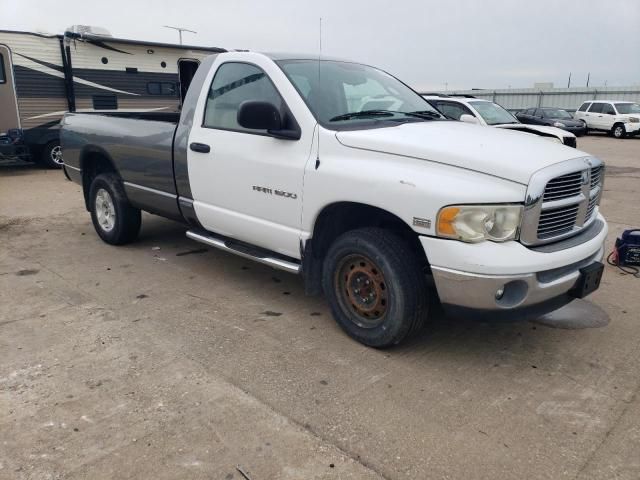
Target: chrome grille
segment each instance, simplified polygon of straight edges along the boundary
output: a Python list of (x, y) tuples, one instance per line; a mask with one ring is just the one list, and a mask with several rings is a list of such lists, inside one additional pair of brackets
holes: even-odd
[(592, 190), (594, 188), (597, 186), (602, 183), (602, 179), (604, 172), (604, 166), (601, 165), (597, 167), (593, 167), (591, 170), (591, 180), (590, 184)]
[(538, 238), (543, 239), (556, 236), (571, 231), (576, 223), (579, 207), (578, 205), (573, 205), (569, 207), (562, 207), (544, 211), (541, 213), (538, 225)]
[(558, 177), (553, 179), (548, 182), (543, 195), (543, 202), (562, 199), (572, 197), (580, 194), (582, 187), (582, 172), (580, 171)]
[(601, 161), (592, 157), (584, 157), (556, 164), (536, 172), (530, 181), (525, 202), (525, 209), (520, 234), (520, 241), (526, 245), (538, 245), (553, 242), (576, 234), (594, 222), (603, 187), (605, 169)]
[(590, 199), (588, 205), (586, 213), (586, 220), (590, 220), (598, 203), (599, 198), (597, 196)]

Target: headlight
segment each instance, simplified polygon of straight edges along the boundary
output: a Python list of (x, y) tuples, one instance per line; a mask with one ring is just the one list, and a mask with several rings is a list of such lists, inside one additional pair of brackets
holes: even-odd
[(629, 121), (632, 123), (640, 123), (640, 118), (632, 117), (630, 117)]
[(563, 128), (567, 126), (564, 123), (560, 122), (556, 122), (552, 125), (559, 128)]
[(437, 235), (443, 237), (450, 238), (473, 243), (488, 240), (502, 242), (517, 238), (522, 215), (523, 207), (518, 205), (459, 205), (444, 207), (439, 211), (437, 219)]

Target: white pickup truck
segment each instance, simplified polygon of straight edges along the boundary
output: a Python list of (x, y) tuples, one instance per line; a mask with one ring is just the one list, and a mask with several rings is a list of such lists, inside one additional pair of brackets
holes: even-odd
[[(137, 238), (142, 210), (185, 222), (189, 238), (303, 276), (308, 294), (325, 293), (336, 321), (350, 336), (367, 345), (381, 347), (396, 344), (419, 329), (429, 317), (429, 297), (437, 295), (447, 311), (482, 318), (529, 318), (557, 308), (598, 288), (607, 226), (598, 210), (605, 165), (589, 154), (530, 135), (446, 120), (418, 94), (386, 72), (358, 63), (301, 56), (277, 56), (248, 52), (228, 52), (208, 57), (197, 70), (180, 115), (148, 114), (133, 118), (70, 113), (64, 117), (61, 136), (67, 174), (83, 186), (85, 201), (98, 235), (107, 243), (122, 244)], [(394, 109), (381, 109), (375, 98), (395, 97)]]

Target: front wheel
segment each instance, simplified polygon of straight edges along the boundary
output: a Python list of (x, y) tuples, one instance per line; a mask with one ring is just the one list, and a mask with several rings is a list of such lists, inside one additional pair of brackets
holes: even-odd
[(390, 231), (377, 228), (364, 228), (345, 233), (332, 244), (323, 263), (323, 288), (336, 321), (352, 338), (366, 345), (381, 348), (397, 344), (422, 327), (427, 316), (428, 304), (428, 289), (424, 272), (420, 261), (402, 238)]
[(104, 242), (114, 245), (120, 245), (132, 242), (137, 238), (141, 224), (141, 211), (131, 206), (127, 199), (119, 178), (114, 174), (99, 174), (91, 183), (89, 201), (92, 221), (96, 231)]
[(612, 130), (612, 133), (615, 138), (620, 139), (625, 138), (626, 135), (626, 131), (624, 125), (620, 124), (615, 124)]
[(62, 167), (64, 163), (61, 146), (59, 141), (55, 140), (48, 143), (43, 149), (40, 158), (41, 164), (48, 168), (55, 169), (63, 168)]

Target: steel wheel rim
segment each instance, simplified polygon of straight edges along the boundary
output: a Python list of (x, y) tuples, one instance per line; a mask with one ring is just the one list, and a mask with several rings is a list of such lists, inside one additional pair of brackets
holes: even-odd
[(618, 138), (622, 136), (623, 128), (619, 126), (614, 130), (614, 136), (618, 137)]
[(64, 162), (63, 163), (62, 149), (60, 145), (57, 145), (51, 149), (50, 156), (52, 161), (58, 165), (62, 165)]
[(97, 192), (95, 200), (95, 210), (98, 223), (103, 231), (109, 232), (114, 228), (116, 219), (115, 206), (112, 197), (106, 190), (101, 188)]
[(351, 321), (361, 328), (374, 328), (383, 323), (387, 314), (389, 305), (387, 284), (381, 269), (368, 257), (358, 254), (345, 256), (339, 263), (334, 283), (341, 306), (350, 313), (349, 317)]

